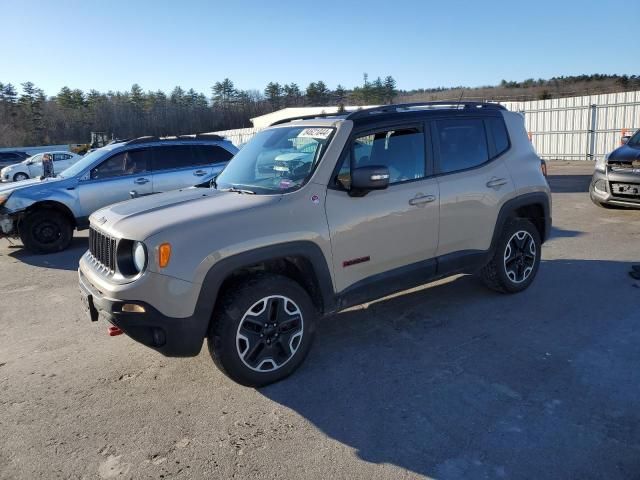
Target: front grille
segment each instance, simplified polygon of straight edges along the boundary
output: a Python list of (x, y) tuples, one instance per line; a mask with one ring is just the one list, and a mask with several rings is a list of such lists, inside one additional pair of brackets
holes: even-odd
[(91, 255), (99, 267), (111, 273), (115, 272), (116, 264), (116, 239), (90, 227), (89, 234), (89, 250)]
[[(615, 197), (627, 199), (640, 200), (640, 184), (632, 184), (617, 182), (610, 182), (610, 190), (611, 194)], [(632, 187), (632, 189), (624, 188), (624, 191), (620, 191), (620, 187)]]

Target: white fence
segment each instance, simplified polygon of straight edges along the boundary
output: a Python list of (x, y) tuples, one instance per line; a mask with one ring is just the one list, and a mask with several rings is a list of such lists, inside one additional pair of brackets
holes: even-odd
[(500, 102), (510, 110), (522, 112), (525, 117), (526, 128), (539, 155), (547, 159), (592, 160), (611, 151), (620, 145), (620, 139), (624, 132), (631, 134), (640, 128), (640, 91), (522, 102)]
[[(623, 133), (631, 134), (640, 128), (640, 91), (617, 93), (522, 102), (500, 102), (510, 110), (524, 113), (527, 130), (539, 155), (545, 159), (582, 160), (593, 160), (598, 156), (608, 153), (620, 145), (620, 139)], [(255, 128), (240, 129), (215, 132), (226, 137), (238, 146), (245, 143), (261, 129)]]

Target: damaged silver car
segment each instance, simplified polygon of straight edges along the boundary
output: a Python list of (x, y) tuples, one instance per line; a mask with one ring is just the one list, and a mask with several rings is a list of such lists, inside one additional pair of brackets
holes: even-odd
[(0, 186), (0, 237), (20, 238), (27, 249), (35, 253), (51, 253), (66, 249), (72, 241), (74, 229), (88, 228), (88, 217), (97, 209), (132, 198), (186, 187), (207, 182), (220, 172), (238, 150), (233, 144), (220, 136), (208, 134), (186, 136), (158, 138), (146, 137), (112, 144), (91, 152), (66, 170), (51, 178), (41, 178)]

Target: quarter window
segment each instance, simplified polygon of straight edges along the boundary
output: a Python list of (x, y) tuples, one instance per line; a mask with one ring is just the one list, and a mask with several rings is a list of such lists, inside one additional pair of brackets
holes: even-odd
[(509, 140), (505, 125), (503, 120), (495, 117), (491, 117), (486, 120), (492, 133), (495, 146), (496, 157), (506, 151), (509, 147)]
[(436, 126), (438, 134), (439, 154), (439, 172), (444, 173), (453, 172), (475, 167), (487, 162), (489, 158), (485, 128), (482, 119), (457, 119), (436, 120)]
[(149, 150), (135, 150), (120, 153), (113, 156), (103, 162), (98, 166), (91, 170), (91, 179), (96, 179), (109, 178), (130, 175), (140, 174), (148, 171), (149, 161)]
[(389, 169), (390, 177), (390, 185), (422, 178), (426, 176), (425, 162), (424, 135), (418, 128), (400, 128), (392, 130), (387, 130), (357, 137), (352, 143), (350, 155), (346, 158), (338, 175), (337, 182), (346, 188), (350, 188), (351, 176), (351, 168), (355, 168), (367, 166), (385, 166)]

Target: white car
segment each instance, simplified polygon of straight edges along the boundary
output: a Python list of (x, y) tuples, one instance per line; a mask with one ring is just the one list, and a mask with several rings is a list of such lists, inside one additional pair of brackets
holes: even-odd
[(0, 178), (2, 182), (11, 182), (24, 180), (41, 176), (43, 174), (42, 161), (43, 156), (47, 153), (53, 155), (54, 171), (57, 175), (75, 163), (82, 157), (71, 152), (67, 151), (53, 151), (40, 153), (30, 157), (19, 163), (7, 166), (0, 171)]

